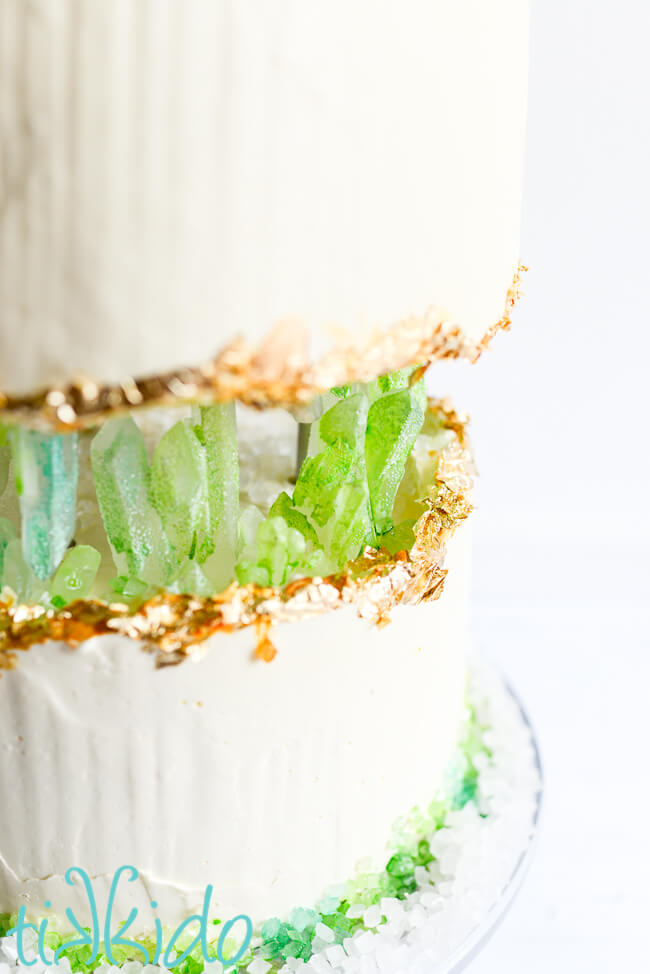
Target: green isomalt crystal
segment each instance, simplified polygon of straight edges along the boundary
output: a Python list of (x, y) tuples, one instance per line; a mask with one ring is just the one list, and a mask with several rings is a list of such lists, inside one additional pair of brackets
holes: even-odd
[(364, 543), (371, 542), (373, 537), (365, 462), (365, 432), (369, 401), (363, 393), (353, 393), (338, 401), (325, 412), (313, 426), (310, 438), (309, 453), (301, 468), (294, 491), (293, 503), (316, 528), (319, 540), (333, 567), (339, 567), (346, 561), (357, 556)]
[(3, 494), (8, 482), (11, 454), (8, 431), (5, 427), (0, 426), (0, 496)]
[(4, 550), (2, 578), (2, 587), (7, 587), (13, 591), (18, 601), (22, 603), (34, 603), (46, 599), (46, 588), (45, 583), (36, 577), (24, 558), (22, 541), (18, 538), (12, 538), (7, 544)]
[(118, 570), (126, 578), (140, 580), (144, 585), (163, 586), (169, 578), (174, 564), (160, 518), (151, 501), (151, 474), (142, 433), (130, 417), (107, 421), (95, 436), (91, 445), (91, 461), (97, 496), (106, 531)]
[(120, 575), (111, 580), (110, 588), (126, 603), (140, 603), (144, 601), (155, 593), (156, 588), (149, 583), (136, 576)]
[(78, 545), (69, 549), (55, 574), (50, 587), (50, 601), (55, 607), (59, 608), (70, 602), (88, 597), (100, 566), (101, 556), (96, 549), (88, 545)]
[(173, 547), (179, 565), (188, 558), (203, 562), (214, 550), (208, 492), (208, 479), (206, 451), (189, 419), (177, 423), (163, 435), (155, 451), (151, 468), (151, 490), (153, 503), (160, 516), (166, 536)]
[(370, 403), (381, 397), (394, 392), (408, 388), (413, 369), (411, 368), (404, 369), (385, 374), (368, 383), (365, 388)]
[(270, 509), (269, 513), (269, 517), (282, 517), (290, 527), (302, 534), (306, 541), (312, 544), (316, 549), (319, 545), (317, 533), (305, 515), (295, 508), (293, 500), (284, 490), (276, 499)]
[(382, 395), (372, 403), (369, 409), (365, 439), (365, 456), (370, 500), (375, 532), (379, 535), (391, 530), (393, 507), (397, 491), (404, 474), (406, 463), (424, 421), (425, 393), (421, 380), (412, 387), (400, 388)]
[(408, 519), (400, 522), (396, 524), (387, 532), (383, 534), (380, 539), (381, 546), (387, 549), (393, 555), (401, 551), (410, 551), (414, 543), (415, 537), (414, 533), (415, 519)]
[(212, 594), (214, 590), (210, 581), (197, 561), (187, 559), (181, 566), (167, 587), (169, 592), (181, 594), (190, 594), (198, 596), (208, 596)]
[(36, 431), (17, 428), (11, 433), (11, 444), (14, 461), (16, 487), (19, 498), (22, 526), (22, 543), (25, 560), (36, 577), (41, 580), (49, 578), (59, 565), (73, 536), (75, 526), (78, 471), (78, 434), (46, 434)]
[(306, 545), (303, 535), (289, 526), (283, 517), (268, 517), (259, 523), (256, 534), (256, 543), (248, 558), (242, 556), (236, 567), (237, 578), (241, 584), (255, 583), (263, 586), (280, 585), (284, 584), (304, 560)]
[(9, 543), (17, 538), (17, 533), (13, 524), (6, 518), (0, 516), (0, 578), (1, 580), (4, 564), (5, 553)]
[(320, 574), (324, 572), (323, 552), (319, 545), (316, 533), (303, 514), (293, 509), (291, 499), (284, 493), (277, 499), (266, 518), (253, 506), (242, 511), (239, 528), (240, 535), (239, 556), (236, 568), (236, 575), (241, 584), (255, 583), (262, 586), (281, 585), (297, 575)]
[(210, 524), (210, 554), (201, 565), (215, 592), (225, 588), (233, 578), (237, 544), (237, 532), (239, 512), (239, 475), (235, 403), (229, 403), (194, 407), (192, 417), (195, 434), (205, 449), (207, 481), (207, 495)]

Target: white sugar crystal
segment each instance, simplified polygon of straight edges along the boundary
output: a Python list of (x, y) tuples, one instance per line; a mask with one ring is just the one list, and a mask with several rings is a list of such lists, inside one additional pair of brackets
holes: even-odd
[(419, 887), (425, 886), (429, 886), (431, 881), (429, 871), (425, 868), (427, 867), (417, 866), (414, 871), (414, 877), (416, 882)]
[(381, 909), (377, 904), (367, 909), (363, 915), (363, 921), (365, 926), (370, 928), (375, 927), (382, 921), (382, 913)]
[(321, 954), (314, 954), (310, 959), (306, 966), (315, 972), (315, 974), (331, 974), (331, 967), (325, 956)]
[(367, 953), (373, 949), (375, 936), (371, 931), (366, 931), (360, 934), (356, 934), (354, 939), (357, 951), (362, 955)]
[(315, 927), (315, 936), (323, 940), (327, 943), (333, 943), (335, 939), (335, 935), (333, 930), (325, 924), (319, 922)]
[(348, 957), (354, 957), (358, 956), (358, 952), (353, 938), (344, 938), (343, 943), (343, 947)]
[(416, 929), (421, 926), (426, 920), (426, 913), (422, 906), (417, 903), (408, 913), (408, 918), (410, 929)]
[(258, 956), (248, 965), (247, 970), (251, 974), (265, 974), (271, 968), (270, 964)]
[(361, 904), (352, 904), (346, 912), (346, 916), (351, 919), (360, 919), (364, 914), (366, 908)]
[(325, 955), (328, 961), (331, 965), (333, 967), (339, 966), (346, 958), (346, 954), (341, 945), (337, 944), (325, 950)]
[(359, 970), (360, 974), (376, 974), (378, 969), (376, 959), (371, 953), (367, 953), (360, 958)]
[(381, 913), (389, 920), (403, 912), (403, 906), (400, 900), (394, 897), (383, 897), (380, 902)]

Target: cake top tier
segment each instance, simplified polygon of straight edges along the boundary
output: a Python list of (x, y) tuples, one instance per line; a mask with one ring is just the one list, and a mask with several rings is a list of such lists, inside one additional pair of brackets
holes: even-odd
[[(351, 345), (366, 351), (388, 328), (411, 318), (403, 341), (429, 337), (441, 321), (461, 327), (467, 351), (500, 319), (517, 264), (527, 56), (527, 0), (403, 0), (399, 4), (360, 0), (108, 0), (0, 0), (0, 391), (23, 395), (85, 375), (103, 384), (204, 363), (241, 338), (261, 371), (329, 358), (325, 386), (338, 377), (331, 349), (344, 347), (348, 371), (355, 368)], [(399, 332), (392, 331), (394, 351), (378, 357), (375, 370), (401, 366)], [(268, 342), (273, 326), (289, 319), (289, 327)]]

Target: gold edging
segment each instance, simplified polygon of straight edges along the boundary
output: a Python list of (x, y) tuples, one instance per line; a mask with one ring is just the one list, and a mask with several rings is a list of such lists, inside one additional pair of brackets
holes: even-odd
[(470, 514), (473, 466), (466, 435), (466, 418), (458, 415), (446, 400), (429, 400), (429, 408), (455, 436), (441, 452), (434, 482), (423, 502), (426, 508), (416, 524), (414, 548), (391, 555), (385, 550), (368, 549), (342, 572), (323, 578), (299, 578), (280, 588), (264, 588), (253, 584), (241, 586), (235, 582), (217, 596), (204, 598), (164, 593), (149, 600), (134, 612), (124, 605), (89, 600), (75, 602), (58, 611), (38, 606), (12, 605), (0, 602), (0, 669), (13, 669), (17, 661), (15, 650), (29, 650), (33, 645), (51, 640), (62, 641), (73, 647), (97, 635), (117, 634), (142, 642), (157, 654), (157, 665), (177, 664), (193, 654), (204, 640), (218, 631), (229, 632), (252, 626), (257, 630), (256, 657), (270, 661), (276, 652), (268, 633), (274, 624), (316, 615), (353, 603), (360, 617), (380, 625), (388, 621), (391, 609), (400, 603), (414, 604), (439, 598), (447, 571), (443, 567), (446, 542), (456, 528)]
[(181, 369), (157, 376), (129, 380), (113, 385), (100, 385), (88, 378), (25, 396), (0, 394), (0, 419), (4, 422), (20, 422), (35, 428), (64, 432), (92, 427), (115, 415), (143, 406), (160, 406), (196, 402), (237, 400), (257, 408), (280, 406), (290, 408), (306, 404), (316, 394), (348, 383), (369, 381), (385, 373), (416, 365), (427, 366), (437, 359), (460, 357), (476, 361), (498, 332), (510, 328), (512, 311), (520, 295), (520, 279), (527, 268), (520, 263), (508, 291), (503, 315), (478, 342), (471, 341), (460, 327), (449, 322), (435, 309), (404, 320), (362, 344), (352, 343), (341, 345), (314, 365), (307, 365), (305, 356), (295, 351), (300, 326), (293, 322), (280, 323), (257, 352), (242, 340), (231, 344), (212, 361), (201, 367)]

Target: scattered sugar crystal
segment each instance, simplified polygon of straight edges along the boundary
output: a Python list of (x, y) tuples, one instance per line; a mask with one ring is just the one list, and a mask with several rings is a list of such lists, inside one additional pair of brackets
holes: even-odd
[(142, 974), (143, 970), (143, 966), (142, 962), (135, 960), (129, 960), (124, 963), (121, 968), (123, 974)]
[(334, 967), (340, 965), (346, 957), (346, 953), (341, 945), (337, 944), (325, 950), (325, 955), (329, 963)]
[(431, 880), (430, 875), (426, 867), (420, 866), (416, 866), (414, 872), (414, 876), (416, 883), (420, 886), (426, 886), (430, 885)]
[(366, 907), (362, 904), (352, 904), (346, 912), (346, 916), (351, 919), (358, 919), (363, 917)]
[(359, 969), (360, 974), (376, 974), (378, 969), (375, 957), (370, 952), (361, 956), (360, 960)]
[(307, 963), (307, 966), (318, 974), (331, 974), (331, 968), (326, 958), (322, 955), (318, 954), (314, 954)]
[(294, 909), (290, 914), (289, 919), (290, 923), (298, 932), (302, 932), (308, 928), (313, 927), (318, 922), (319, 916), (316, 910), (300, 907)]
[(271, 968), (271, 964), (270, 964), (258, 956), (248, 965), (247, 970), (252, 974), (265, 974)]
[(352, 937), (348, 937), (343, 939), (342, 945), (348, 957), (358, 957), (358, 952), (354, 941)]
[(315, 935), (327, 943), (333, 943), (335, 939), (334, 931), (328, 925), (318, 922), (315, 927)]
[(366, 927), (375, 927), (382, 921), (382, 913), (380, 907), (377, 905), (373, 905), (367, 909), (363, 915), (363, 922)]
[(383, 897), (380, 902), (381, 913), (388, 919), (390, 919), (396, 915), (403, 913), (403, 906), (400, 900), (395, 897)]
[(370, 931), (365, 931), (356, 935), (354, 939), (356, 948), (359, 954), (365, 954), (372, 950), (374, 945), (374, 934)]

